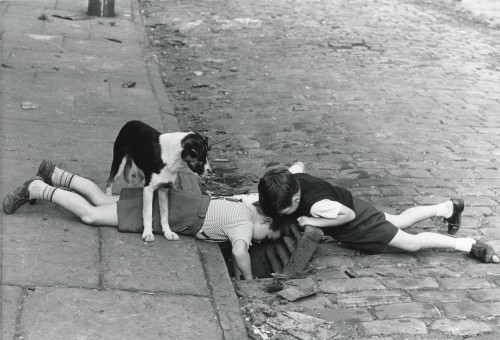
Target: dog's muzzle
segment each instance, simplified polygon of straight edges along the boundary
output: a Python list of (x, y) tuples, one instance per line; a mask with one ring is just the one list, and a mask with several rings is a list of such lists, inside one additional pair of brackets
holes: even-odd
[(204, 177), (208, 176), (212, 174), (212, 170), (208, 162), (208, 160), (206, 163), (192, 162), (188, 162), (188, 166), (192, 171), (196, 173), (200, 176)]

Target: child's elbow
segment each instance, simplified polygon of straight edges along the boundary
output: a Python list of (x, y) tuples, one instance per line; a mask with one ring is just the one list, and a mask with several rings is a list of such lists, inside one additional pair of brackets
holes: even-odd
[(242, 241), (243, 240), (238, 240), (233, 244), (232, 251), (232, 255), (236, 258), (240, 258), (247, 255), (248, 253), (247, 246), (246, 242)]
[(356, 215), (354, 211), (350, 209), (349, 210), (349, 211), (347, 215), (348, 222), (349, 222), (353, 221), (356, 217)]

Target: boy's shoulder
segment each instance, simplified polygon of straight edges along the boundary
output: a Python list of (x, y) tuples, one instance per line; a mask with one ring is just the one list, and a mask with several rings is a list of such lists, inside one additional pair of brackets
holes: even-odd
[(319, 177), (314, 176), (306, 173), (295, 173), (297, 174), (292, 174), (294, 177), (300, 180), (309, 181), (315, 182), (328, 183), (327, 181)]

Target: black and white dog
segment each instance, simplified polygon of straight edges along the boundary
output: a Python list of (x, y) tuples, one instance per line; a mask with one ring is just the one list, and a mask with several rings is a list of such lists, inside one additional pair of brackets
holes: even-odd
[(135, 166), (138, 170), (139, 174), (144, 180), (143, 203), (143, 222), (144, 230), (141, 238), (148, 242), (154, 241), (152, 226), (153, 191), (163, 184), (167, 184), (166, 188), (161, 188), (158, 192), (162, 231), (167, 240), (175, 240), (179, 238), (177, 234), (171, 231), (168, 220), (168, 196), (170, 188), (177, 178), (179, 169), (184, 161), (193, 172), (203, 176), (211, 174), (211, 169), (206, 155), (210, 149), (208, 139), (197, 133), (187, 132), (161, 133), (150, 126), (140, 121), (130, 121), (122, 127), (115, 141), (113, 151), (113, 159), (109, 178), (107, 182), (106, 193), (111, 196), (114, 179), (124, 173), (125, 180), (129, 183), (130, 179), (128, 175)]

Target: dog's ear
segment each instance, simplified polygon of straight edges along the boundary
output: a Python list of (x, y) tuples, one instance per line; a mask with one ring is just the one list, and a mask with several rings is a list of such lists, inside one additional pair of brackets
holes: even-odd
[(206, 150), (209, 151), (211, 150), (210, 140), (209, 137), (203, 135), (197, 132), (195, 132), (196, 136), (201, 140), (200, 144), (204, 145), (205, 148), (206, 146)]
[(210, 151), (211, 150), (211, 146), (210, 141), (208, 137), (202, 136), (204, 141), (205, 142), (207, 147), (207, 151)]

